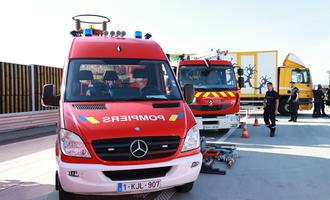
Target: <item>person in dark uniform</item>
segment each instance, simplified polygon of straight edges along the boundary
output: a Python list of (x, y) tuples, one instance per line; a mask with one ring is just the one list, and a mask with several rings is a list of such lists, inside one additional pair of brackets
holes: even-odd
[(264, 111), (263, 118), (264, 116), (264, 121), (266, 125), (270, 130), (270, 137), (274, 137), (275, 136), (276, 124), (276, 116), (278, 113), (279, 100), (279, 96), (277, 92), (274, 90), (273, 86), (274, 85), (270, 82), (267, 83), (267, 87), (268, 91), (266, 93), (264, 101)]
[(327, 117), (326, 113), (325, 112), (325, 107), (326, 101), (325, 103), (326, 97), (326, 96), (323, 90), (321, 89), (323, 89), (321, 83), (320, 85), (319, 83), (318, 88), (321, 92), (321, 109), (322, 117)]
[(289, 106), (290, 115), (290, 119), (289, 121), (297, 122), (298, 115), (299, 103), (299, 90), (296, 86), (295, 88), (295, 82), (291, 81), (290, 84), (290, 88), (291, 88), (290, 92), (290, 96), (288, 100)]
[(314, 91), (314, 108), (313, 115), (314, 119), (316, 117), (320, 117), (322, 116), (321, 113), (321, 109), (323, 113), (323, 115), (324, 117), (325, 116), (324, 107), (325, 107), (324, 104), (324, 100), (325, 96), (323, 90), (322, 92), (322, 87), (319, 83), (317, 90)]
[(327, 89), (326, 96), (327, 96), (326, 105), (330, 106), (330, 84)]

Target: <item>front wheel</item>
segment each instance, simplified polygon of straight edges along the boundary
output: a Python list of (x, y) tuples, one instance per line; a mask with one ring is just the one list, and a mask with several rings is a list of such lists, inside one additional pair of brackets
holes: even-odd
[[(59, 193), (59, 200), (75, 200), (76, 198), (76, 196), (72, 193), (66, 192), (62, 187), (59, 181), (57, 182), (57, 186)], [(57, 179), (58, 181), (58, 177), (57, 175)]]
[(287, 116), (290, 115), (289, 106), (289, 102), (288, 104), (287, 99), (283, 99), (280, 101), (279, 110), (280, 114), (283, 115)]
[(184, 185), (176, 187), (175, 189), (179, 192), (183, 193), (187, 193), (191, 191), (193, 187), (194, 183), (195, 182), (190, 182), (192, 183), (188, 183)]

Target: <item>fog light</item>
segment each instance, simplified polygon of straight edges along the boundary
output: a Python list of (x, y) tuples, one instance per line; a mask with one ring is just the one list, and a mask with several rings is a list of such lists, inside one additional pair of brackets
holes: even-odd
[(199, 165), (199, 162), (193, 162), (191, 166), (191, 168), (193, 168)]
[(79, 177), (79, 173), (76, 171), (69, 171), (68, 174), (69, 176), (74, 177)]

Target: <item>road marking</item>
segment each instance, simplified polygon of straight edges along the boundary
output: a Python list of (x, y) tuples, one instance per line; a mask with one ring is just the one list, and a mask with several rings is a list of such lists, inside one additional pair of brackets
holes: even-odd
[(226, 141), (233, 133), (237, 128), (231, 128), (230, 130), (217, 141), (215, 141), (221, 143)]

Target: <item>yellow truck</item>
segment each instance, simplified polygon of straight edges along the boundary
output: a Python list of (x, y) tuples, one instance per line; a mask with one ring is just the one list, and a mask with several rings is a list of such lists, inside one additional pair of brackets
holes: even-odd
[(288, 54), (285, 59), (282, 66), (278, 65), (278, 50), (273, 50), (269, 51), (234, 52), (228, 52), (227, 54), (221, 55), (221, 59), (230, 61), (234, 64), (244, 69), (245, 87), (241, 89), (241, 106), (252, 106), (261, 107), (262, 105), (266, 90), (266, 82), (271, 82), (275, 85), (275, 90), (279, 92), (280, 98), (280, 105), (279, 110), (282, 115), (289, 115), (288, 104), (288, 99), (290, 92), (289, 82), (292, 81), (296, 82), (296, 87), (298, 87), (300, 91), (299, 96), (299, 110), (308, 110), (312, 108), (312, 102), (313, 94), (312, 89), (313, 86), (310, 71), (298, 57), (291, 53)]

